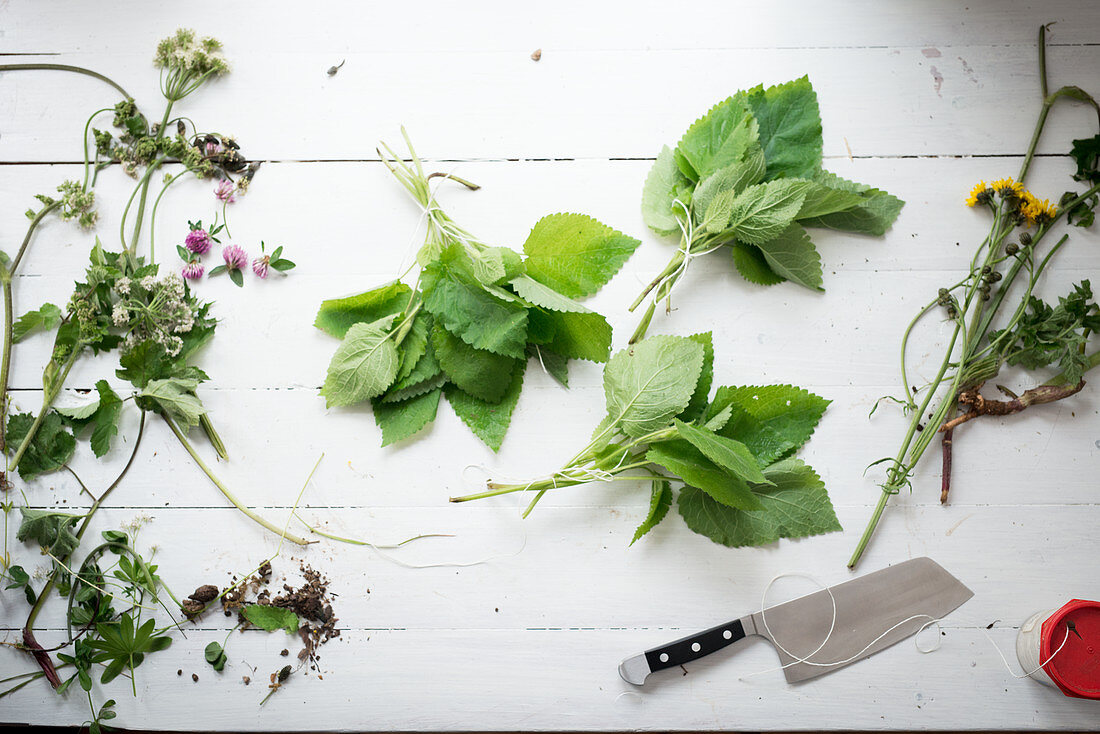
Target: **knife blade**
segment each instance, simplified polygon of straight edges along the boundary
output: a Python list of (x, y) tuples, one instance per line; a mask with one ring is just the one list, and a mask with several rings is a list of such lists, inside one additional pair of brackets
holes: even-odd
[[(916, 633), (931, 620), (942, 618), (973, 596), (973, 592), (930, 558), (922, 557), (900, 563), (743, 617), (625, 659), (619, 666), (620, 676), (629, 683), (642, 686), (650, 673), (691, 662), (724, 648), (750, 635), (759, 635), (782, 647), (776, 647), (787, 682), (794, 683), (816, 677), (866, 658)], [(836, 604), (836, 620), (830, 635), (830, 627), (833, 623), (833, 599)], [(810, 662), (798, 662), (808, 656)]]

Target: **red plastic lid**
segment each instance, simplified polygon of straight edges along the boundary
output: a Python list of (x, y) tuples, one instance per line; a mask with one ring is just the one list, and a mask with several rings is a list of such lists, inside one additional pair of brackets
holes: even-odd
[(1049, 617), (1041, 626), (1040, 661), (1048, 660), (1055, 651), (1061, 649), (1043, 668), (1056, 685), (1068, 696), (1100, 700), (1100, 602), (1075, 599), (1065, 605)]

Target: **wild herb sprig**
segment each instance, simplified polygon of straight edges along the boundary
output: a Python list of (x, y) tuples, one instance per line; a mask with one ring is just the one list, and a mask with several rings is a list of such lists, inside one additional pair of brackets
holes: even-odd
[[(941, 502), (947, 499), (950, 488), (954, 431), (961, 425), (986, 415), (1003, 416), (1072, 396), (1084, 387), (1083, 376), (1100, 362), (1092, 337), (1100, 327), (1100, 313), (1087, 280), (1078, 284), (1053, 307), (1034, 295), (1042, 275), (1069, 238), (1065, 233), (1047, 248), (1046, 241), (1062, 221), (1085, 228), (1093, 223), (1100, 186), (1100, 136), (1074, 141), (1070, 154), (1078, 166), (1073, 178), (1087, 187), (1084, 192), (1067, 191), (1054, 206), (1023, 186), (1050, 110), (1059, 100), (1072, 99), (1090, 104), (1100, 117), (1100, 104), (1081, 88), (1070, 85), (1048, 92), (1045, 57), (1045, 29), (1039, 31), (1039, 71), (1042, 102), (1036, 126), (1018, 176), (976, 185), (965, 203), (991, 215), (991, 230), (973, 255), (966, 275), (959, 282), (944, 288), (918, 312), (903, 333), (901, 351), (902, 404), (911, 421), (896, 455), (878, 461), (886, 466), (886, 476), (876, 508), (848, 564), (853, 568), (862, 556), (892, 495), (911, 485), (911, 478), (926, 449), (940, 436), (943, 455)], [(936, 377), (918, 390), (912, 389), (906, 367), (907, 344), (918, 321), (932, 313), (942, 313), (952, 328)], [(1018, 393), (998, 385), (1008, 400), (986, 398), (981, 388), (1000, 374), (1005, 364), (1035, 371), (1053, 366), (1060, 372), (1038, 386)]]
[(461, 418), (493, 451), (499, 449), (519, 397), (527, 362), (534, 358), (561, 383), (567, 384), (569, 359), (605, 362), (610, 354), (611, 328), (604, 317), (574, 300), (595, 294), (621, 267), (639, 242), (582, 214), (552, 214), (536, 223), (524, 245), (524, 254), (484, 243), (455, 223), (436, 202), (430, 179), (451, 179), (473, 189), (477, 186), (450, 174), (426, 174), (406, 135), (411, 162), (405, 162), (388, 147), (378, 155), (423, 210), (427, 236), (416, 257), (419, 273), (411, 286), (399, 280), (360, 294), (322, 303), (315, 322), (316, 327), (342, 340), (330, 364), (321, 393), (330, 407), (352, 405), (369, 399), (385, 445), (410, 437), (433, 420), (443, 395)]
[(663, 147), (647, 178), (642, 197), (642, 214), (648, 226), (659, 235), (679, 235), (680, 245), (667, 266), (641, 293), (629, 309), (633, 312), (647, 297), (651, 298), (630, 343), (643, 339), (658, 304), (663, 300), (671, 310), (671, 292), (694, 258), (725, 248), (745, 280), (765, 286), (787, 281), (822, 291), (821, 260), (806, 228), (818, 227), (881, 236), (895, 220), (904, 202), (883, 191), (839, 177), (822, 169), (822, 130), (817, 98), (807, 76), (781, 85), (740, 91), (717, 105), (691, 125), (674, 148)]
[(615, 354), (605, 367), (604, 382), (608, 414), (593, 432), (592, 440), (561, 468), (547, 477), (516, 483), (489, 482), (484, 492), (451, 499), (455, 503), (520, 492), (533, 493), (525, 517), (546, 493), (593, 482), (649, 479), (651, 488), (649, 512), (633, 536), (632, 544), (663, 520), (673, 502), (673, 483), (680, 483), (677, 510), (691, 529), (721, 544), (732, 546), (761, 545), (783, 538), (805, 537), (840, 529), (824, 485), (812, 468), (792, 456), (810, 437), (830, 401), (791, 385), (718, 387), (711, 398), (714, 350), (710, 332), (687, 337), (653, 336)]

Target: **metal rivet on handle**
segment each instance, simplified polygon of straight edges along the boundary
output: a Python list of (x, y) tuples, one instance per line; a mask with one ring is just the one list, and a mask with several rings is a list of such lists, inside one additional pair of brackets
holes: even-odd
[(661, 653), (659, 656), (659, 660), (663, 663), (668, 662), (669, 660), (669, 655), (666, 653)]
[(691, 647), (692, 651), (697, 653), (701, 650), (701, 646), (698, 642), (694, 642)]
[(724, 630), (726, 631), (723, 631), (723, 638), (727, 640), (731, 639), (732, 635), (732, 632), (728, 630)]

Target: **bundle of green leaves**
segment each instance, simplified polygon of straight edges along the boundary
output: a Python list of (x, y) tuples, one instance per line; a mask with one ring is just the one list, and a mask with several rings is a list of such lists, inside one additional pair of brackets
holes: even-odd
[(613, 330), (604, 317), (574, 300), (595, 294), (621, 267), (640, 242), (582, 214), (552, 214), (538, 221), (523, 245), (523, 255), (509, 248), (486, 245), (455, 224), (435, 202), (429, 179), (410, 144), (411, 165), (402, 161), (388, 148), (383, 160), (426, 212), (427, 237), (417, 256), (420, 272), (412, 287), (398, 280), (357, 295), (322, 302), (314, 326), (342, 340), (332, 359), (321, 391), (329, 407), (352, 405), (369, 399), (385, 445), (407, 438), (434, 420), (442, 396), (474, 433), (495, 452), (500, 447), (520, 393), (527, 363), (533, 357), (562, 384), (567, 386), (569, 359), (607, 362)]
[(717, 105), (691, 125), (674, 148), (663, 147), (647, 178), (641, 199), (644, 222), (659, 235), (680, 234), (680, 246), (667, 267), (646, 288), (631, 307), (632, 312), (650, 293), (654, 295), (632, 341), (643, 338), (658, 302), (668, 298), (692, 258), (725, 246), (744, 279), (765, 286), (790, 281), (812, 289), (822, 289), (821, 260), (806, 228), (817, 227), (881, 236), (895, 220), (904, 202), (886, 192), (836, 176), (822, 169), (822, 131), (817, 98), (807, 76), (781, 85), (740, 91)]
[(636, 531), (632, 544), (663, 520), (673, 502), (673, 483), (681, 484), (676, 506), (689, 528), (726, 546), (747, 546), (824, 533), (841, 529), (822, 481), (812, 468), (793, 456), (810, 437), (830, 401), (792, 385), (718, 387), (711, 396), (714, 357), (712, 335), (708, 332), (687, 337), (653, 336), (615, 354), (604, 369), (607, 414), (586, 446), (553, 475), (527, 482), (503, 484), (490, 481), (486, 492), (451, 499), (458, 502), (518, 492), (534, 492), (528, 514), (547, 491), (599, 481), (651, 479), (650, 510)]

